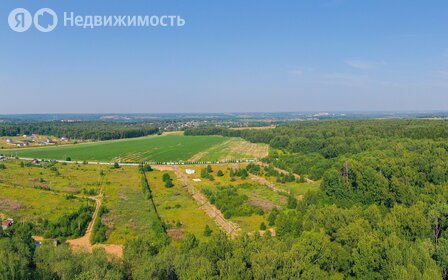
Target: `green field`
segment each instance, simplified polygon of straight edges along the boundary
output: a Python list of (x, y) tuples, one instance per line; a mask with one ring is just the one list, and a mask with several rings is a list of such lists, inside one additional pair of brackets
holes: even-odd
[[(184, 187), (177, 180), (174, 172), (151, 171), (153, 172), (147, 172), (147, 176), (153, 195), (155, 204), (161, 217), (168, 229), (168, 235), (175, 240), (181, 239), (188, 233), (192, 233), (201, 240), (208, 239), (203, 233), (206, 225), (208, 225), (214, 232), (218, 232), (219, 230), (213, 220), (208, 216), (205, 213), (195, 201)], [(161, 176), (165, 173), (168, 173), (174, 180), (174, 186), (171, 188), (166, 188)]]
[[(253, 145), (255, 149), (246, 149), (246, 153), (237, 150), (242, 141), (235, 141), (234, 138), (229, 138), (218, 136), (193, 136), (171, 135), (163, 135), (140, 138), (99, 142), (95, 143), (24, 149), (10, 150), (4, 150), (2, 153), (13, 156), (29, 158), (49, 159), (64, 160), (69, 157), (73, 160), (82, 161), (102, 161), (139, 162), (144, 161), (161, 162), (176, 161), (199, 160), (215, 160), (223, 158), (235, 158), (236, 156), (244, 158), (253, 158), (259, 156), (260, 152), (257, 148), (258, 144), (252, 144), (245, 142), (245, 145)], [(233, 144), (234, 148), (227, 147), (218, 152), (212, 147), (219, 147), (225, 143)]]

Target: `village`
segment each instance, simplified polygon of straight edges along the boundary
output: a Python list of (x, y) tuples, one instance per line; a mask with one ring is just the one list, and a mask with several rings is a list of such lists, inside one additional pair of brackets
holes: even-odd
[(25, 134), (23, 135), (18, 135), (14, 137), (0, 138), (0, 148), (7, 148), (1, 145), (5, 143), (8, 148), (12, 146), (19, 148), (39, 146), (47, 146), (65, 144), (70, 143), (71, 139), (68, 137), (63, 137), (59, 138), (44, 136), (36, 134), (29, 135)]

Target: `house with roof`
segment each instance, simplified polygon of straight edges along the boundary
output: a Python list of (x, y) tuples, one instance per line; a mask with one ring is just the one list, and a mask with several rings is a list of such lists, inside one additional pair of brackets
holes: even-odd
[(187, 169), (185, 170), (186, 174), (190, 175), (195, 174), (195, 170), (193, 169)]

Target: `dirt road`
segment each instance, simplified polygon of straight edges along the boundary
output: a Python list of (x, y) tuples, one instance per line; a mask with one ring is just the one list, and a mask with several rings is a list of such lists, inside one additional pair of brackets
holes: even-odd
[(96, 207), (91, 221), (88, 226), (84, 236), (80, 237), (81, 238), (71, 240), (67, 240), (67, 243), (71, 246), (73, 250), (86, 250), (91, 253), (95, 248), (102, 248), (108, 253), (117, 256), (121, 258), (123, 257), (123, 246), (119, 245), (107, 244), (98, 244), (92, 245), (90, 241), (93, 230), (93, 227), (97, 218), (98, 218), (98, 213), (101, 206), (102, 200), (102, 196), (93, 196), (88, 198), (96, 202)]
[(200, 191), (195, 188), (186, 175), (178, 166), (173, 166), (174, 170), (177, 177), (182, 184), (192, 196), (195, 201), (199, 204), (201, 209), (210, 217), (211, 217), (218, 226), (232, 238), (236, 238), (241, 230), (241, 228), (235, 223), (224, 218), (224, 216), (220, 210), (215, 206), (211, 204), (208, 200)]

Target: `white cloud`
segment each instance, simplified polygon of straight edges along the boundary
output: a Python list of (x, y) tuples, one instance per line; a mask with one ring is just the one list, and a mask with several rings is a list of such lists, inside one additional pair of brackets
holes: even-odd
[(373, 69), (385, 64), (385, 62), (383, 61), (377, 62), (369, 61), (354, 59), (349, 59), (345, 61), (346, 64), (354, 68), (362, 70), (366, 70)]

